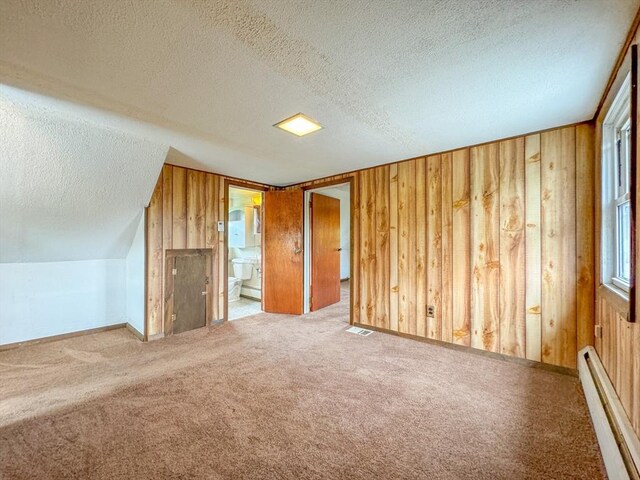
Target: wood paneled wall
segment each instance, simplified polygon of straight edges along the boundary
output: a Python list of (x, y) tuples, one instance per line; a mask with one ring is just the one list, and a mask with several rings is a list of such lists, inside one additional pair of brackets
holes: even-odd
[[(597, 268), (597, 296), (596, 323), (601, 329), (601, 336), (595, 340), (596, 350), (630, 420), (636, 433), (640, 436), (640, 302), (636, 302), (636, 323), (630, 323), (626, 320), (629, 307), (629, 301), (603, 285)], [(596, 193), (593, 205), (601, 205), (601, 159), (602, 123), (617, 92), (617, 86), (628, 71), (628, 60), (615, 73), (614, 87), (608, 93), (604, 99), (596, 123), (595, 160), (594, 168), (596, 172)], [(601, 234), (600, 223), (601, 215), (598, 207), (595, 211), (597, 227), (595, 235), (597, 266), (600, 261), (600, 242)], [(630, 37), (628, 44), (640, 42), (640, 32), (636, 28)], [(637, 262), (635, 272), (636, 283), (640, 280), (640, 265)], [(640, 261), (640, 241), (636, 240), (636, 259)], [(640, 212), (636, 212), (636, 225), (640, 225)], [(635, 184), (637, 193), (640, 184), (640, 175)], [(623, 55), (629, 55), (628, 49)], [(638, 25), (638, 17), (634, 23)], [(635, 140), (640, 143), (640, 137)]]
[[(594, 298), (593, 202), (587, 192), (593, 192), (593, 126), (581, 124), (373, 168), (304, 184), (305, 186), (354, 176), (352, 269), (354, 322), (383, 329), (575, 369), (578, 349), (593, 342)], [(435, 306), (434, 317), (427, 316), (427, 306)]]
[[(217, 221), (225, 219), (225, 177), (210, 173), (165, 164), (159, 178), (147, 209), (146, 222), (146, 274), (147, 282), (146, 305), (146, 333), (148, 338), (163, 333), (164, 295), (163, 271), (165, 263), (165, 251), (170, 249), (205, 248), (213, 250), (213, 272), (218, 272), (211, 277), (213, 295), (209, 300), (214, 321), (224, 318), (224, 234), (217, 231)], [(261, 185), (249, 182), (245, 182), (248, 187)]]

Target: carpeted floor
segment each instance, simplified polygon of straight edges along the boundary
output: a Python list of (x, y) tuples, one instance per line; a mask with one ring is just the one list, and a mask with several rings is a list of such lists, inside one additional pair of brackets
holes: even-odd
[(157, 479), (167, 478), (258, 479), (596, 479), (604, 477), (601, 460), (581, 389), (576, 378), (379, 333), (364, 337), (346, 333), (347, 307), (342, 303), (303, 317), (260, 314), (210, 329), (202, 329), (144, 345), (123, 329), (0, 353), (0, 476), (3, 480), (28, 478)]

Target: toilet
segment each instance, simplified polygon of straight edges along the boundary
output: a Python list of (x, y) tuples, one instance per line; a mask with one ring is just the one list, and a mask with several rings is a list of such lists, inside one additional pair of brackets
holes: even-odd
[(250, 279), (252, 277), (253, 267), (253, 262), (251, 259), (239, 258), (232, 259), (233, 272), (234, 276), (228, 277), (228, 302), (234, 302), (239, 300), (242, 286), (242, 281)]

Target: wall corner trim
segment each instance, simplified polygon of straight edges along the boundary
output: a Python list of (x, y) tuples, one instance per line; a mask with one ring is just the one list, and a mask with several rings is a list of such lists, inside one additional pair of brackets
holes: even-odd
[(595, 349), (591, 346), (587, 346), (578, 353), (578, 371), (607, 473), (610, 479), (624, 479), (637, 478), (628, 472), (635, 470), (636, 477), (640, 471), (640, 443), (607, 375)]
[(140, 332), (134, 327), (129, 323), (126, 323), (126, 328), (135, 336), (141, 341), (144, 341), (144, 334)]

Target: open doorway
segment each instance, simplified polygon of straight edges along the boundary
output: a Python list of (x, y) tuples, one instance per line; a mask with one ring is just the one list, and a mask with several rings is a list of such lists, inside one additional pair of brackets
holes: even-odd
[(227, 281), (225, 294), (226, 298), (226, 319), (235, 320), (259, 313), (263, 311), (262, 306), (262, 217), (263, 191), (228, 183), (227, 187), (226, 218), (226, 259)]
[(304, 197), (304, 253), (304, 312), (306, 313), (339, 303), (349, 310), (350, 300), (351, 253), (351, 182), (323, 186), (305, 190)]

